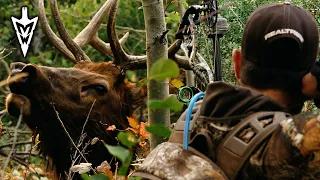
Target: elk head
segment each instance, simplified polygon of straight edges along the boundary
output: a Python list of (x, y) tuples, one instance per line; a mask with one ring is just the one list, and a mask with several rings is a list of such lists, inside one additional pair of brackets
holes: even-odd
[[(114, 125), (119, 129), (124, 129), (128, 127), (127, 116), (131, 116), (135, 108), (141, 104), (146, 94), (145, 90), (125, 81), (125, 70), (137, 65), (136, 60), (145, 60), (146, 56), (129, 56), (123, 50), (120, 44), (126, 39), (127, 35), (119, 42), (114, 29), (114, 22), (119, 0), (108, 0), (96, 14), (86, 28), (72, 41), (61, 21), (55, 0), (50, 0), (51, 9), (61, 40), (51, 29), (46, 18), (43, 0), (39, 1), (39, 16), (45, 34), (62, 54), (76, 64), (73, 68), (56, 68), (16, 62), (11, 64), (11, 74), (8, 80), (11, 91), (6, 100), (6, 106), (9, 113), (16, 117), (22, 116), (24, 120), (32, 131), (34, 137), (39, 134), (40, 143), (38, 147), (43, 154), (49, 157), (52, 166), (56, 171), (58, 175), (64, 178), (64, 174), (69, 171), (71, 164), (88, 161), (95, 167), (105, 160), (110, 161), (112, 157), (100, 142), (90, 146), (90, 140), (97, 137), (109, 144), (117, 145), (116, 132), (105, 131), (106, 125)], [(89, 44), (105, 55), (112, 51), (114, 55), (114, 62), (93, 63), (81, 48), (84, 44)], [(111, 44), (104, 43), (97, 35), (97, 29), (109, 11), (108, 33)], [(74, 156), (74, 149), (83, 149), (82, 155)], [(13, 79), (24, 72), (26, 76)], [(86, 138), (81, 137), (85, 132)], [(79, 141), (84, 143), (79, 145)]]

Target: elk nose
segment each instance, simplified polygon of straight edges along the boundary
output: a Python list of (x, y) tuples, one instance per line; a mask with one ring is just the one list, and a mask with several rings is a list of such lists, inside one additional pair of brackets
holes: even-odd
[(25, 74), (25, 75), (20, 78), (19, 77), (19, 81), (24, 82), (28, 79), (35, 76), (36, 75), (37, 67), (35, 65), (22, 63), (21, 62), (17, 62), (15, 63), (11, 63), (10, 66), (11, 71), (10, 76), (13, 77), (18, 74), (26, 73)]
[[(9, 89), (10, 87), (11, 92), (15, 93), (22, 94), (22, 92), (27, 90), (29, 86), (27, 85), (31, 83), (32, 83), (32, 79), (35, 79), (37, 71), (37, 67), (35, 65), (20, 63), (12, 63), (10, 64), (11, 72), (10, 76), (8, 80), (9, 84)], [(18, 75), (21, 75), (21, 77), (18, 77)]]
[(21, 69), (27, 64), (20, 62), (13, 62), (15, 63), (11, 63), (10, 66), (11, 74), (9, 75), (13, 76), (21, 72)]
[(21, 72), (28, 73), (29, 78), (30, 77), (35, 76), (37, 71), (37, 67), (36, 66), (31, 64), (28, 64), (24, 66), (21, 70)]

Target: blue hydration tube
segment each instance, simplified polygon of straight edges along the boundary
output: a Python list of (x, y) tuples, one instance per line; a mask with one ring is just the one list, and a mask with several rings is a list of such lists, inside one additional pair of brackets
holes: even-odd
[(183, 148), (186, 150), (188, 150), (189, 138), (188, 139), (189, 133), (190, 121), (192, 113), (193, 108), (198, 99), (204, 97), (205, 95), (205, 93), (203, 92), (199, 92), (201, 93), (198, 93), (194, 96), (191, 98), (190, 103), (187, 110), (186, 116), (184, 129), (183, 142)]

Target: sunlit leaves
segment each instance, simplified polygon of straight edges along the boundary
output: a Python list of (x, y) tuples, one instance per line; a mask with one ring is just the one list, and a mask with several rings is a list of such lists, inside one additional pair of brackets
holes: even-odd
[(154, 135), (157, 135), (163, 137), (164, 139), (168, 139), (169, 138), (171, 134), (171, 130), (165, 126), (160, 124), (155, 124), (153, 125), (148, 126), (147, 125), (146, 130), (149, 132)]
[(146, 127), (148, 123), (142, 122), (138, 123), (135, 119), (128, 117), (127, 117), (129, 124), (130, 127), (126, 129), (134, 133), (139, 139), (139, 144), (141, 147), (145, 147), (147, 143), (146, 141), (150, 138), (150, 134), (146, 131), (145, 127)]
[(188, 4), (186, 0), (180, 0), (180, 2), (186, 9), (188, 6)]
[[(149, 78), (152, 79), (159, 81), (169, 78), (177, 77), (179, 75), (180, 71), (178, 65), (174, 61), (167, 59), (161, 59), (154, 63), (151, 69), (150, 76)], [(161, 100), (152, 100), (148, 102), (148, 107), (154, 109), (169, 109), (175, 111), (179, 111), (182, 109), (183, 105), (182, 103), (178, 101), (175, 95), (171, 95), (165, 99)]]
[(166, 23), (169, 23), (167, 22), (172, 21), (172, 23), (177, 23), (177, 25), (180, 21), (180, 17), (178, 12), (173, 11), (172, 13), (171, 11), (165, 19)]
[(114, 155), (116, 157), (123, 163), (125, 163), (129, 161), (132, 155), (132, 153), (127, 149), (121, 146), (113, 146), (105, 144), (105, 146), (108, 150), (110, 154)]
[(170, 85), (171, 83), (174, 87), (179, 88), (180, 88), (185, 85), (184, 84), (180, 79), (171, 79), (170, 81)]
[(151, 80), (162, 81), (168, 78), (172, 78), (176, 77), (180, 74), (180, 70), (178, 64), (172, 60), (168, 59), (159, 59), (153, 64), (151, 68), (149, 77), (138, 82), (137, 83), (139, 87), (147, 85), (150, 81)]
[(129, 132), (121, 132), (118, 134), (118, 138), (121, 143), (125, 146), (130, 149), (132, 149), (132, 147), (138, 143), (139, 143), (138, 139), (136, 137), (133, 133)]
[(149, 79), (152, 79), (157, 81), (161, 81), (166, 79), (169, 78), (177, 77), (179, 75), (180, 71), (177, 63), (172, 60), (168, 59), (160, 59), (153, 64), (151, 68)]
[(128, 81), (133, 82), (137, 82), (137, 77), (135, 71), (133, 71), (127, 70), (126, 73), (126, 79), (127, 77)]
[(149, 101), (148, 106), (149, 108), (156, 109), (169, 109), (175, 111), (180, 111), (183, 107), (183, 103), (180, 102), (175, 95), (168, 95), (170, 96), (163, 100), (153, 100)]
[(109, 179), (113, 179), (113, 174), (111, 170), (110, 171), (111, 167), (110, 164), (106, 161), (104, 161), (96, 168), (97, 172), (105, 175), (109, 177)]
[(111, 154), (121, 161), (122, 165), (119, 169), (118, 171), (118, 175), (121, 176), (125, 176), (126, 174), (132, 159), (133, 154), (132, 149), (139, 141), (135, 136), (135, 135), (130, 132), (120, 132), (118, 135), (118, 139), (121, 144), (125, 146), (126, 147), (118, 146), (112, 146), (104, 143), (105, 146), (108, 150), (110, 154)]
[(136, 128), (138, 126), (138, 122), (133, 118), (129, 117), (127, 117), (128, 123), (129, 121), (129, 126), (133, 127), (131, 128)]

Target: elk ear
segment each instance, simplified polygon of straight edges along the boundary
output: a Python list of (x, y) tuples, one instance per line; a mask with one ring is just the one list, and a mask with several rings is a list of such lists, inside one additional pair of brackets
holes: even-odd
[(144, 85), (144, 87), (139, 87), (134, 83), (129, 82), (125, 81), (124, 83), (126, 90), (130, 96), (129, 99), (129, 103), (132, 103), (133, 109), (135, 109), (145, 104), (145, 98), (147, 94), (147, 89)]
[(116, 78), (115, 86), (118, 86), (124, 83), (126, 75), (125, 74), (122, 70), (120, 70), (121, 72), (120, 73)]

